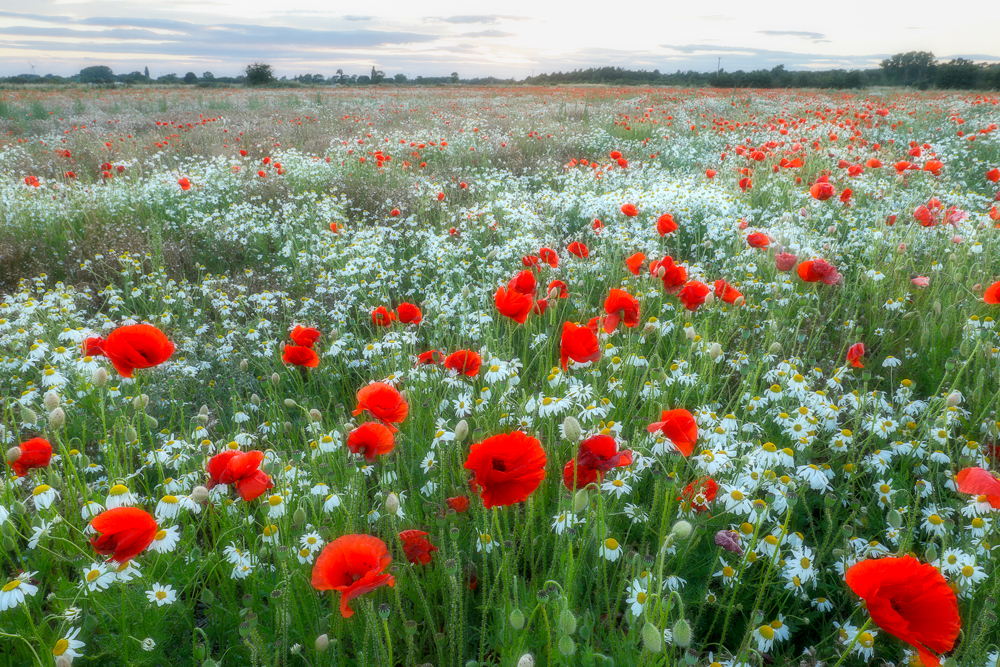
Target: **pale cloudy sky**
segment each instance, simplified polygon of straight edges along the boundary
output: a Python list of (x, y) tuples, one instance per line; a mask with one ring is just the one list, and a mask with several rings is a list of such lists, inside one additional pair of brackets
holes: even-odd
[(725, 70), (769, 68), (782, 63), (789, 69), (866, 68), (895, 53), (914, 50), (932, 51), (936, 56), (1000, 61), (1000, 13), (994, 0), (944, 3), (867, 1), (775, 3), (717, 0), (713, 2), (555, 2), (543, 0), (510, 0), (503, 2), (385, 0), (354, 4), (325, 0), (151, 0), (136, 3), (116, 0), (0, 0), (0, 76), (34, 72), (70, 75), (89, 65), (109, 65), (117, 74), (149, 67), (151, 75), (211, 71), (217, 76), (238, 74), (247, 63), (259, 60), (272, 64), (279, 76), (314, 72), (330, 76), (340, 67), (348, 74), (365, 74), (374, 65), (388, 74), (443, 76), (457, 70), (463, 77), (491, 75), (520, 78), (536, 73), (609, 65), (651, 70), (715, 70), (719, 58)]

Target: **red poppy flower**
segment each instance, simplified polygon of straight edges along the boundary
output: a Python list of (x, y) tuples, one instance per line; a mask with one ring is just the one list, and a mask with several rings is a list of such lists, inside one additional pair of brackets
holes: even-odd
[(508, 289), (524, 294), (534, 297), (537, 291), (537, 282), (533, 271), (520, 271), (517, 275), (508, 282)]
[(554, 298), (565, 299), (569, 297), (568, 287), (565, 282), (559, 280), (555, 280), (550, 282), (547, 289), (547, 298)]
[(818, 259), (816, 260), (811, 260), (801, 263), (797, 268), (798, 275), (804, 282), (816, 282), (821, 281), (825, 284), (830, 285), (836, 284), (842, 277), (833, 266), (824, 260)]
[(752, 189), (752, 182), (750, 178), (747, 177), (740, 179), (738, 184), (741, 190), (745, 192), (747, 190)]
[(182, 190), (186, 191), (191, 188), (191, 184), (188, 178), (183, 177), (178, 180), (178, 184)]
[(712, 292), (707, 286), (699, 281), (689, 281), (679, 293), (678, 297), (688, 311), (695, 311), (700, 306), (705, 303), (706, 297)]
[(146, 323), (120, 327), (111, 332), (101, 347), (104, 353), (122, 377), (133, 377), (133, 370), (154, 367), (166, 361), (173, 354), (175, 347), (159, 329)]
[(640, 304), (635, 297), (620, 289), (612, 288), (603, 306), (607, 315), (604, 319), (604, 331), (610, 334), (615, 330), (620, 320), (629, 328), (635, 328), (639, 325)]
[(553, 268), (558, 268), (558, 254), (551, 248), (544, 247), (539, 250), (539, 256), (542, 261), (547, 263)]
[(538, 270), (539, 263), (540, 261), (538, 257), (533, 255), (529, 255), (522, 258), (522, 264), (527, 267), (533, 270)]
[(749, 246), (755, 248), (765, 248), (769, 245), (770, 241), (767, 235), (761, 232), (755, 232), (748, 235), (746, 239)]
[[(564, 485), (570, 490), (582, 488), (602, 478), (607, 471), (615, 467), (623, 467), (631, 464), (633, 459), (631, 450), (618, 451), (618, 444), (614, 437), (608, 435), (598, 434), (585, 439), (579, 445), (577, 457), (569, 461), (564, 468), (563, 475)], [(574, 486), (574, 467), (576, 472), (576, 477)]]
[(845, 579), (849, 587), (864, 600), (871, 618), (880, 628), (915, 648), (924, 667), (934, 667), (940, 664), (937, 654), (951, 651), (959, 634), (961, 626), (956, 595), (940, 572), (933, 566), (921, 563), (914, 557), (908, 555), (901, 557), (887, 557), (861, 561), (847, 570)]
[(266, 176), (266, 172), (263, 170), (259, 170), (257, 173), (260, 178), (265, 178)]
[(351, 534), (338, 538), (326, 546), (318, 558), (312, 572), (312, 586), (318, 590), (336, 590), (341, 592), (340, 609), (343, 618), (350, 618), (354, 613), (348, 603), (353, 599), (384, 585), (394, 586), (394, 576), (385, 572), (393, 560), (384, 542), (373, 536), (358, 534)]
[(471, 350), (460, 350), (453, 353), (446, 358), (444, 362), (445, 367), (458, 373), (471, 377), (478, 375), (481, 365), (481, 358), (479, 354)]
[(372, 325), (386, 327), (390, 326), (392, 322), (396, 320), (396, 315), (394, 312), (390, 311), (384, 306), (379, 306), (371, 312)]
[(976, 494), (981, 502), (986, 502), (996, 509), (1000, 509), (1000, 481), (993, 474), (986, 470), (978, 467), (972, 467), (961, 470), (956, 477), (956, 486), (959, 493)]
[(20, 453), (15, 460), (7, 460), (17, 477), (24, 477), (29, 470), (43, 468), (49, 465), (52, 453), (52, 448), (49, 442), (41, 438), (34, 438), (21, 443), (17, 448)]
[(914, 210), (913, 215), (916, 220), (924, 227), (932, 227), (936, 225), (936, 220), (933, 213), (931, 211), (927, 206), (921, 205)]
[(377, 456), (386, 454), (392, 451), (395, 445), (393, 433), (388, 427), (378, 422), (365, 422), (350, 432), (347, 441), (347, 447), (353, 453), (363, 455), (369, 463), (374, 462)]
[(390, 216), (395, 217), (399, 216), (401, 211), (397, 208), (395, 208), (390, 211)]
[(798, 260), (797, 256), (791, 253), (783, 252), (775, 255), (775, 263), (778, 271), (787, 272), (792, 270)]
[(627, 267), (632, 274), (638, 276), (640, 273), (641, 267), (646, 258), (645, 253), (640, 252), (632, 255), (625, 260)]
[(358, 405), (352, 413), (355, 416), (366, 410), (375, 418), (387, 424), (389, 430), (393, 432), (397, 430), (393, 425), (404, 421), (408, 413), (408, 404), (404, 397), (393, 386), (380, 382), (374, 382), (360, 389), (357, 393)]
[(810, 191), (811, 196), (815, 199), (822, 201), (828, 200), (836, 194), (836, 191), (834, 186), (828, 182), (816, 182), (811, 186)]
[(986, 303), (991, 304), (996, 304), (1000, 303), (1000, 280), (991, 285), (985, 290), (983, 298)]
[(630, 203), (627, 203), (621, 206), (621, 213), (628, 217), (634, 217), (638, 216), (639, 212), (636, 206)]
[(685, 409), (675, 409), (662, 412), (660, 421), (650, 424), (647, 430), (651, 433), (662, 432), (684, 456), (691, 456), (698, 434), (697, 425), (691, 413)]
[(602, 221), (596, 218), (595, 218), (591, 226), (595, 233), (598, 234), (601, 232), (599, 231), (605, 227)]
[(725, 303), (735, 305), (736, 301), (744, 296), (741, 293), (733, 287), (724, 279), (715, 280), (714, 287), (716, 297)]
[(506, 506), (524, 501), (539, 486), (545, 475), (546, 455), (537, 439), (518, 430), (508, 434), (499, 434), (472, 445), (464, 467), (474, 472), (476, 482), (479, 487), (484, 507)]
[(317, 340), (321, 337), (321, 333), (316, 329), (312, 327), (303, 327), (297, 324), (290, 334), (290, 338), (294, 341), (296, 345), (305, 347), (312, 348)]
[(543, 315), (547, 309), (548, 305), (548, 300), (544, 298), (535, 301), (533, 305), (532, 312), (538, 315)]
[(457, 513), (464, 513), (469, 508), (469, 499), (465, 496), (458, 496), (454, 497), (446, 498), (446, 503), (450, 509), (454, 510)]
[(707, 169), (706, 172), (706, 177), (710, 180), (714, 178), (714, 177), (717, 173), (717, 171), (713, 169)]
[(571, 359), (577, 363), (595, 362), (600, 360), (601, 352), (596, 334), (588, 327), (583, 327), (571, 322), (564, 322), (561, 340), (561, 363), (563, 370), (567, 371), (567, 360)]
[(413, 304), (405, 302), (399, 305), (397, 309), (398, 320), (402, 323), (409, 324), (419, 324), (422, 320), (422, 313), (419, 307)]
[(437, 350), (429, 350), (418, 355), (417, 360), (417, 365), (433, 365), (441, 362), (441, 353)]
[(678, 226), (674, 220), (671, 214), (667, 213), (662, 215), (658, 218), (656, 227), (658, 232), (661, 237), (678, 230)]
[(676, 499), (687, 503), (691, 509), (697, 512), (704, 512), (709, 510), (708, 503), (713, 502), (716, 497), (718, 489), (718, 484), (710, 477), (701, 477), (687, 485), (682, 492), (682, 495)]
[(865, 163), (865, 167), (873, 169), (880, 168), (883, 166), (880, 160), (876, 158), (871, 158)]
[(282, 357), (283, 363), (308, 368), (314, 368), (318, 366), (320, 361), (319, 357), (315, 351), (308, 347), (296, 345), (286, 345)]
[(211, 477), (207, 486), (209, 490), (218, 484), (234, 485), (237, 491), (245, 502), (252, 501), (274, 486), (270, 477), (259, 468), (264, 456), (261, 451), (252, 451), (244, 453), (237, 450), (227, 450), (211, 458), (206, 466), (206, 470)]
[(567, 250), (572, 254), (576, 256), (581, 258), (585, 258), (589, 256), (589, 250), (586, 245), (580, 242), (573, 242), (568, 245)]
[(403, 550), (408, 561), (412, 564), (419, 562), (425, 565), (429, 564), (432, 558), (431, 554), (439, 549), (425, 537), (429, 534), (424, 531), (410, 529), (400, 532), (399, 537), (403, 544)]
[(525, 322), (533, 306), (533, 300), (531, 295), (522, 293), (515, 290), (508, 290), (503, 287), (499, 287), (495, 295), (494, 299), (497, 310), (503, 315), (521, 324)]
[(1000, 182), (1000, 168), (995, 168), (985, 173), (986, 179), (994, 183)]
[(930, 172), (935, 176), (939, 176), (942, 169), (944, 165), (941, 161), (932, 159), (927, 161), (922, 170)]
[(30, 175), (25, 177), (24, 181), (26, 185), (38, 188), (40, 185), (40, 183), (36, 176)]
[(445, 199), (445, 195), (443, 192), (439, 192), (437, 196), (437, 200), (439, 201), (443, 201)]
[(865, 355), (865, 348), (863, 343), (856, 343), (850, 347), (847, 353), (847, 360), (854, 368), (864, 368), (864, 366), (859, 359)]
[(908, 161), (900, 161), (894, 164), (894, 166), (898, 174), (902, 174), (905, 170), (917, 168)]
[(92, 547), (100, 554), (110, 556), (107, 562), (114, 561), (122, 564), (126, 563), (148, 547), (156, 536), (158, 529), (155, 519), (145, 511), (134, 507), (120, 507), (102, 512), (92, 520), (91, 526), (97, 534), (91, 538)]

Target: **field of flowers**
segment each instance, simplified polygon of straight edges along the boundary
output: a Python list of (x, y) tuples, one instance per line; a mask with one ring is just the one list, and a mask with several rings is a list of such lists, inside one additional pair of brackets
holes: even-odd
[(981, 95), (565, 88), (456, 89), (2, 91), (0, 101), (0, 434), (6, 456), (0, 494), (0, 665), (543, 666), (997, 665), (1000, 482), (991, 470), (1000, 451), (1000, 184), (1000, 98)]

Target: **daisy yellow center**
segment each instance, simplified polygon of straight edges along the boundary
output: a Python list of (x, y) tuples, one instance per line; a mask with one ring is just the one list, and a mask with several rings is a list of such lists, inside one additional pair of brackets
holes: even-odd
[(300, 557), (304, 558), (308, 556), (310, 552), (308, 548), (302, 548), (299, 553)]
[(636, 595), (636, 599), (639, 604), (644, 604), (647, 598), (647, 596), (645, 592), (640, 592)]
[(867, 648), (871, 648), (874, 644), (874, 638), (869, 632), (865, 632), (860, 635), (859, 640), (863, 647)]
[(971, 577), (972, 576), (974, 572), (974, 568), (971, 566), (967, 565), (962, 568), (962, 572), (963, 576), (967, 577)]
[(53, 655), (57, 657), (63, 655), (68, 648), (69, 644), (68, 640), (64, 638), (57, 641), (52, 651)]
[(276, 534), (278, 530), (277, 526), (273, 525), (269, 525), (264, 528), (263, 533), (264, 537), (270, 537)]
[(734, 576), (735, 572), (735, 570), (730, 566), (725, 566), (723, 569), (723, 576), (729, 578)]
[(935, 514), (931, 514), (928, 518), (929, 523), (936, 526), (941, 525), (943, 521), (940, 516)]
[(773, 546), (777, 545), (778, 541), (777, 537), (773, 535), (767, 535), (764, 539), (765, 542), (770, 545)]
[(92, 582), (100, 576), (101, 572), (95, 569), (88, 572), (86, 578), (88, 582)]
[(747, 522), (743, 522), (740, 527), (740, 531), (744, 534), (748, 535), (754, 532), (754, 526)]
[(762, 446), (764, 450), (770, 453), (773, 453), (777, 451), (777, 448), (775, 444), (770, 442), (767, 442)]
[(775, 620), (771, 622), (770, 627), (774, 629), (775, 630), (779, 630), (783, 627), (783, 623), (779, 620)]
[(605, 548), (610, 551), (614, 551), (618, 549), (619, 545), (617, 541), (613, 538), (607, 538), (604, 543)]
[(497, 365), (492, 365), (490, 368), (490, 372), (495, 372), (499, 371), (499, 366)]
[(122, 495), (128, 493), (128, 488), (124, 485), (120, 484), (116, 484), (111, 487), (110, 491), (110, 495), (115, 496)]
[(809, 559), (807, 558), (802, 558), (800, 561), (800, 565), (802, 569), (807, 569), (810, 567), (811, 563)]
[(621, 480), (613, 480), (612, 484), (616, 487), (622, 487), (625, 483)]
[(9, 582), (2, 587), (2, 592), (9, 592), (21, 586), (21, 581), (17, 579)]
[(33, 495), (36, 496), (40, 495), (50, 490), (50, 486), (43, 484), (36, 487), (33, 491)]
[(488, 544), (491, 543), (492, 539), (490, 535), (488, 534), (483, 534), (480, 536), (481, 542)]
[(772, 628), (768, 625), (763, 625), (757, 630), (763, 638), (767, 640), (772, 640), (774, 637), (774, 632)]
[(157, 599), (162, 600), (166, 598), (167, 597), (167, 593), (165, 591), (161, 590), (160, 591), (156, 591), (155, 596)]
[(883, 484), (879, 487), (880, 494), (881, 493), (886, 494), (890, 492), (891, 488), (889, 485)]
[(985, 527), (985, 521), (980, 517), (975, 517), (971, 523), (973, 527), (979, 529)]
[(738, 490), (734, 490), (730, 493), (733, 500), (739, 501), (743, 500), (744, 496), (742, 492)]
[(164, 530), (159, 530), (156, 534), (154, 539), (158, 541), (163, 540), (166, 536), (168, 531)]
[(167, 495), (162, 498), (162, 502), (168, 503), (171, 504), (176, 504), (178, 501), (176, 497), (172, 495)]
[(282, 496), (276, 494), (269, 497), (268, 501), (269, 505), (273, 507), (281, 504), (283, 500)]

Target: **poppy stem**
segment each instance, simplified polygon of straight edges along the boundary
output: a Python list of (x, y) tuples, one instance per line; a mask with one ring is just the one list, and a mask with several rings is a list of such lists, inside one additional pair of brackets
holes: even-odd
[(860, 628), (851, 642), (847, 647), (837, 662), (833, 667), (839, 667), (849, 654), (851, 650), (865, 631), (872, 621), (871, 615), (869, 617), (861, 628)]

